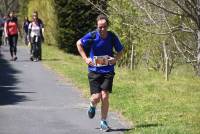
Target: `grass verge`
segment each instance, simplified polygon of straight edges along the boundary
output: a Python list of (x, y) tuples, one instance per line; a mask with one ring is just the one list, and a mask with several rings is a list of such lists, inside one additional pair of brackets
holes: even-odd
[[(110, 101), (111, 109), (120, 113), (131, 122), (134, 124), (132, 129), (126, 132), (128, 134), (199, 134), (200, 132), (200, 79), (194, 76), (191, 72), (189, 67), (178, 67), (173, 73), (170, 77), (170, 81), (165, 81), (162, 74), (153, 71), (149, 72), (145, 70), (141, 69), (136, 70), (131, 72), (130, 70), (120, 68), (116, 68), (116, 75), (114, 81), (113, 93), (110, 97)], [(43, 63), (63, 76), (67, 78), (82, 91), (85, 96), (89, 97), (88, 83), (87, 76), (87, 67), (83, 61), (82, 61), (81, 57), (67, 54), (54, 47), (49, 47), (45, 46), (43, 49)]]

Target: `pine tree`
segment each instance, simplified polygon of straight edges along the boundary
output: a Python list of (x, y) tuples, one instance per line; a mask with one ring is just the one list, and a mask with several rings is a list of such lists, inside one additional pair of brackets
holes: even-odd
[(60, 48), (65, 50), (70, 53), (76, 54), (78, 53), (75, 45), (77, 40), (82, 37), (86, 33), (95, 29), (96, 19), (98, 12), (91, 4), (84, 0), (75, 0), (77, 1), (69, 0), (57, 0), (55, 1), (57, 10), (59, 29), (59, 38), (58, 36), (59, 45), (58, 45)]

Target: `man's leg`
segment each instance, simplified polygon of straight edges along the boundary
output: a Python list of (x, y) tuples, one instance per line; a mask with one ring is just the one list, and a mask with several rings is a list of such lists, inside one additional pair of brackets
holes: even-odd
[(91, 99), (90, 105), (88, 110), (88, 114), (89, 118), (92, 118), (90, 119), (94, 118), (96, 110), (96, 106), (98, 102), (99, 104), (101, 97), (101, 93), (94, 93), (96, 94), (92, 94)]
[(100, 126), (101, 130), (106, 131), (104, 132), (108, 132), (110, 130), (110, 126), (109, 128), (107, 121), (107, 117), (109, 108), (109, 92), (107, 91), (102, 90), (101, 93), (102, 97), (101, 98), (102, 105), (101, 106), (101, 121)]
[(101, 93), (101, 102), (102, 100), (101, 109), (101, 118), (102, 120), (106, 120), (107, 118), (109, 107), (109, 92), (104, 90), (102, 90)]
[(101, 91), (100, 87), (101, 81), (101, 74), (98, 74), (94, 72), (89, 72), (88, 74), (88, 78), (90, 86), (90, 94), (91, 92), (90, 105), (88, 111), (88, 115), (90, 119), (91, 117), (91, 119), (95, 116), (95, 112), (97, 103), (99, 103), (101, 99)]
[(95, 93), (97, 94), (92, 94), (91, 98), (91, 102), (94, 106), (98, 105), (96, 104), (99, 103), (101, 98), (101, 93)]

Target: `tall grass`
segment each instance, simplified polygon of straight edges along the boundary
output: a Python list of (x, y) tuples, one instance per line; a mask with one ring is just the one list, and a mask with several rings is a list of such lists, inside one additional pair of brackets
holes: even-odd
[[(174, 70), (169, 81), (165, 81), (163, 75), (158, 72), (148, 71), (144, 69), (139, 69), (132, 71), (122, 68), (116, 68), (116, 74), (114, 82), (113, 92), (110, 99), (111, 101), (111, 109), (120, 113), (129, 121), (132, 122), (133, 126), (131, 130), (126, 133), (131, 134), (200, 134), (200, 78), (193, 76), (193, 73), (189, 71), (190, 66), (184, 66), (178, 68)], [(51, 68), (72, 82), (83, 92), (85, 96), (89, 97), (88, 83), (87, 78), (87, 67), (80, 57), (72, 55), (67, 54), (60, 51), (54, 47), (44, 47), (44, 59), (43, 63)]]

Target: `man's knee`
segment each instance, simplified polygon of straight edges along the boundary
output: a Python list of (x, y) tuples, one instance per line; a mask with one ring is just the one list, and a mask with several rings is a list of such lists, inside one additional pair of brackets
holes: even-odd
[(91, 98), (93, 102), (94, 101), (96, 103), (100, 102), (101, 96), (101, 94), (99, 93), (95, 94), (93, 94)]
[(107, 101), (109, 98), (109, 92), (108, 91), (104, 91), (104, 89), (101, 93), (101, 97), (102, 101)]

